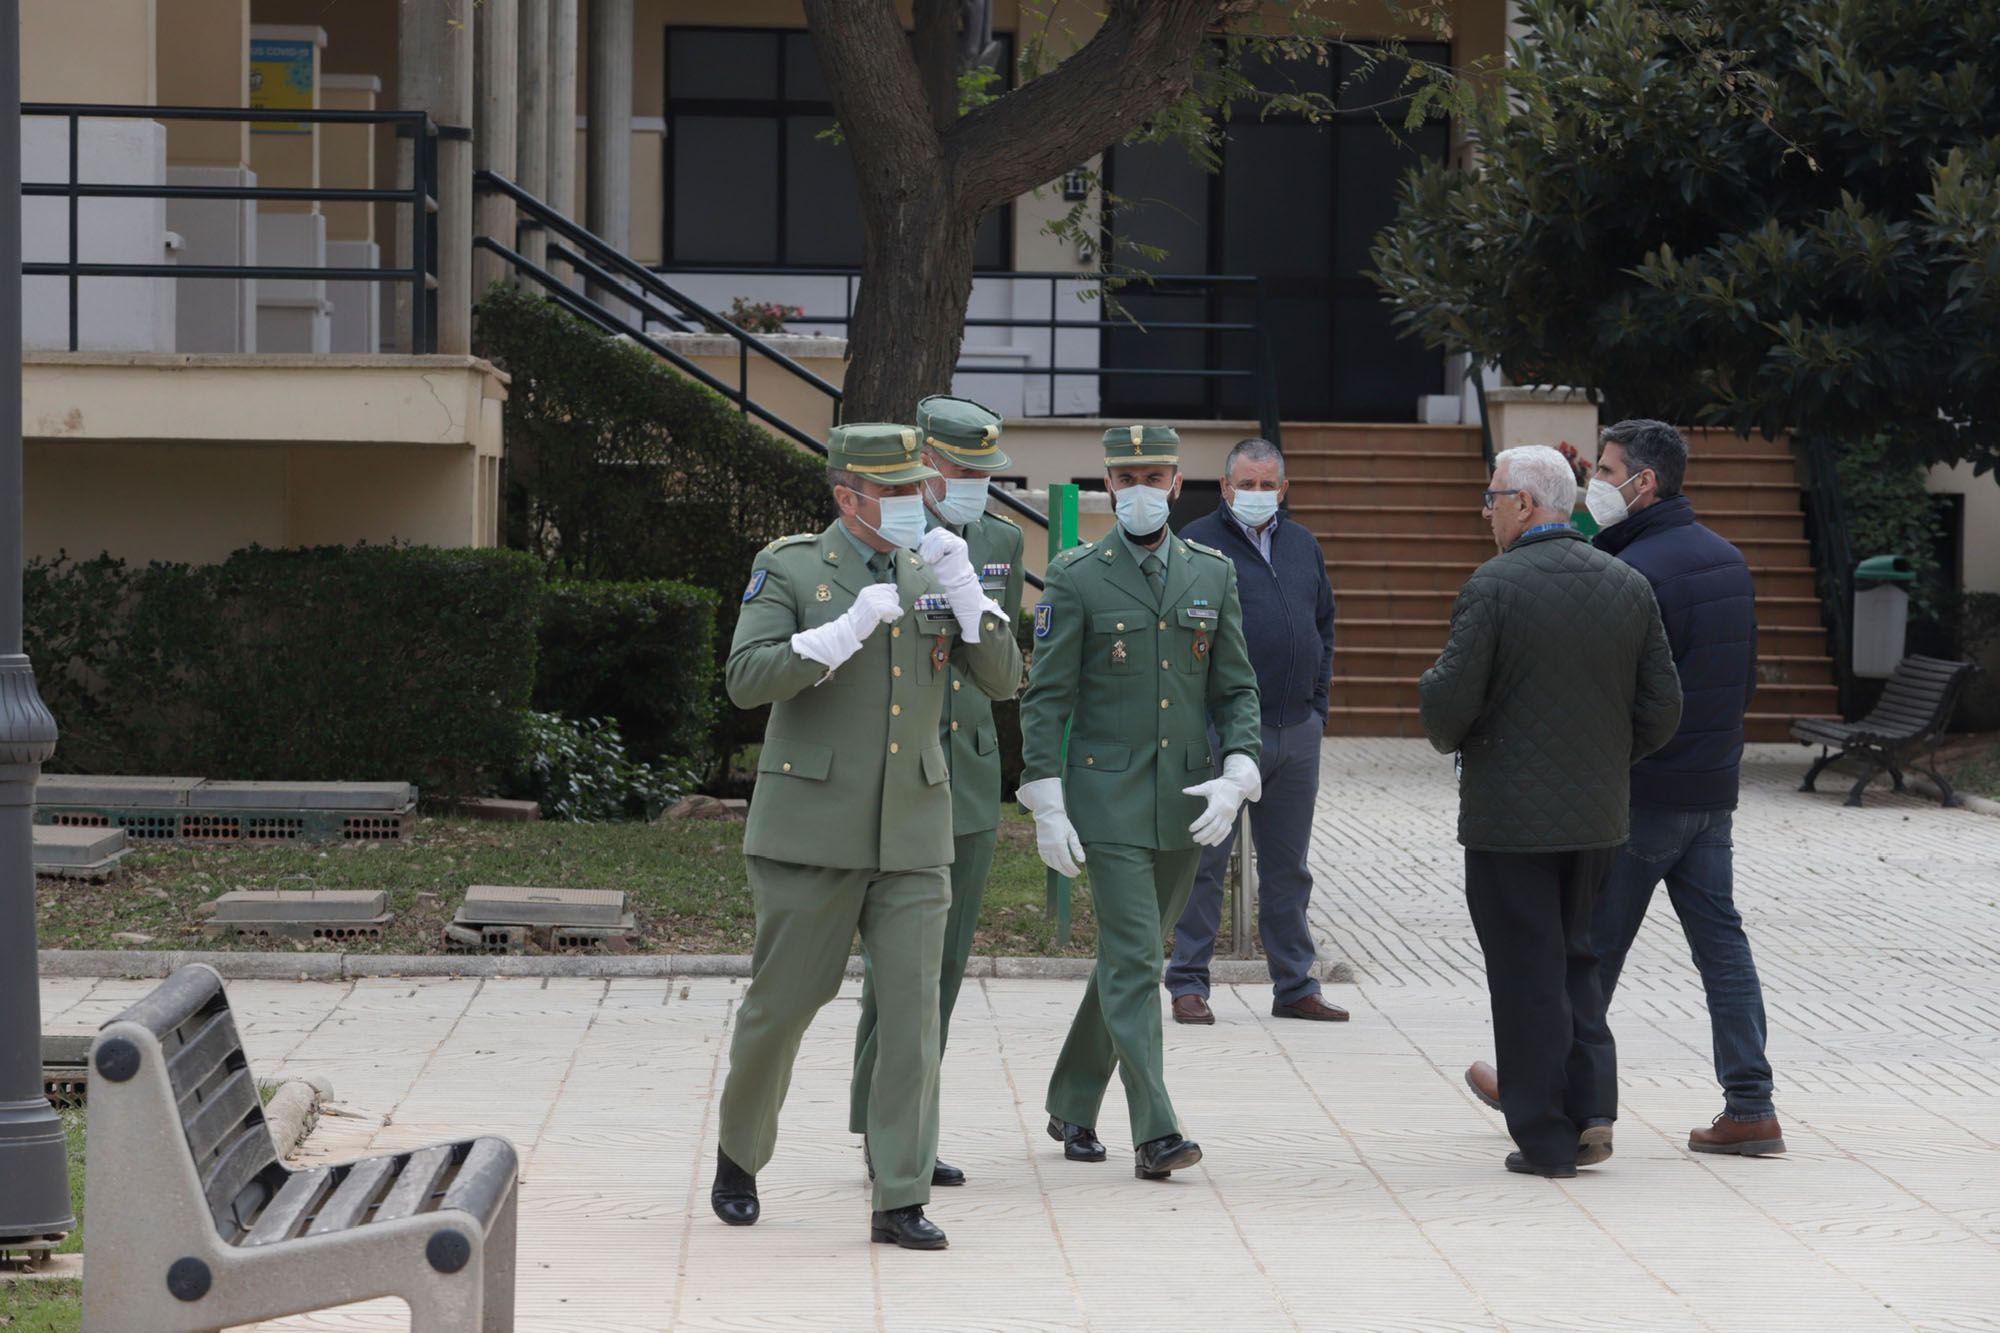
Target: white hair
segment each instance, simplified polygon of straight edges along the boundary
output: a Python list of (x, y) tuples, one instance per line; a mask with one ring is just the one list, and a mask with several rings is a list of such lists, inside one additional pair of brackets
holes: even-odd
[(1496, 474), (1500, 468), (1506, 468), (1508, 485), (1526, 492), (1538, 509), (1567, 518), (1574, 511), (1578, 489), (1572, 465), (1556, 449), (1543, 445), (1513, 447), (1501, 452), (1496, 459)]

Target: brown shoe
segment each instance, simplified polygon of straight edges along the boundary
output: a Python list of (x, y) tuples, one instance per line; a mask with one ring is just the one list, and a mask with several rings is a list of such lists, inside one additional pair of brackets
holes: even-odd
[(1484, 1061), (1475, 1061), (1465, 1071), (1464, 1082), (1480, 1102), (1492, 1109), (1498, 1110), (1503, 1109), (1499, 1097), (1499, 1087), (1497, 1071), (1494, 1066)]
[(1274, 1003), (1272, 1010), (1274, 1016), (1318, 1021), (1341, 1022), (1349, 1021), (1349, 1013), (1343, 1008), (1325, 1002), (1317, 992), (1290, 1004)]
[(1779, 1121), (1775, 1116), (1751, 1121), (1732, 1120), (1725, 1113), (1717, 1115), (1709, 1127), (1695, 1129), (1689, 1134), (1688, 1148), (1695, 1152), (1752, 1156), (1784, 1153), (1786, 1149)]
[(1195, 992), (1174, 997), (1172, 1004), (1173, 1018), (1179, 1024), (1212, 1025), (1216, 1020), (1204, 997)]

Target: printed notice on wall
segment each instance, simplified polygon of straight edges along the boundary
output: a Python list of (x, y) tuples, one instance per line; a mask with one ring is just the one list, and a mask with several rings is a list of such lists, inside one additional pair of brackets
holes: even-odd
[[(315, 44), (309, 40), (258, 38), (250, 43), (249, 105), (256, 109), (289, 110), (311, 109), (314, 105), (314, 66)], [(304, 134), (309, 132), (309, 126), (296, 121), (253, 121), (252, 132), (269, 134)]]

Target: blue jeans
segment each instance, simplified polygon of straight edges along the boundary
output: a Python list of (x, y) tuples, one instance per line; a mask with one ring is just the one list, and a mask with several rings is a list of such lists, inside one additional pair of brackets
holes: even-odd
[(1593, 918), (1593, 941), (1598, 954), (1602, 989), (1608, 1005), (1630, 948), (1646, 915), (1655, 888), (1664, 880), (1704, 986), (1711, 1021), (1714, 1064), (1725, 1094), (1725, 1112), (1731, 1120), (1750, 1121), (1774, 1117), (1772, 1070), (1766, 1056), (1766, 1018), (1758, 975), (1733, 897), (1733, 812), (1690, 812), (1635, 806), (1630, 810), (1630, 834), (1603, 886)]

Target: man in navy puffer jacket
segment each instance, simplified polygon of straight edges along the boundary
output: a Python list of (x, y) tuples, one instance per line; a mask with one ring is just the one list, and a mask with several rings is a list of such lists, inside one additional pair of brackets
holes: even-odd
[[(1690, 1133), (1691, 1151), (1753, 1155), (1782, 1152), (1785, 1147), (1772, 1099), (1772, 1072), (1765, 1053), (1766, 1020), (1758, 975), (1733, 897), (1732, 827), (1744, 741), (1744, 719), (1756, 684), (1757, 658), (1753, 579), (1743, 556), (1734, 546), (1699, 523), (1682, 489), (1689, 448), (1677, 429), (1658, 421), (1634, 419), (1604, 429), (1588, 505), (1602, 527), (1595, 545), (1639, 570), (1652, 584), (1684, 695), (1682, 720), (1672, 740), (1634, 767), (1631, 778), (1630, 836), (1607, 878), (1594, 913), (1593, 933), (1607, 1005), (1656, 888), (1664, 880), (1704, 985), (1710, 1014), (1716, 1071), (1725, 1093), (1725, 1109), (1710, 1125)], [(1481, 1096), (1498, 1088), (1491, 1067), (1481, 1062), (1468, 1071), (1468, 1081)]]

